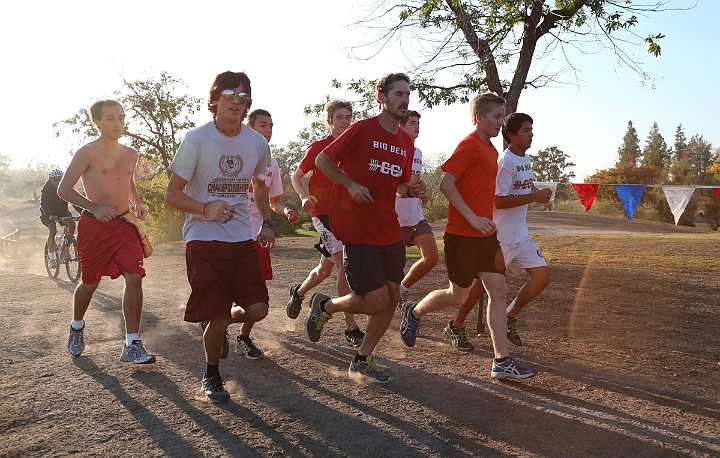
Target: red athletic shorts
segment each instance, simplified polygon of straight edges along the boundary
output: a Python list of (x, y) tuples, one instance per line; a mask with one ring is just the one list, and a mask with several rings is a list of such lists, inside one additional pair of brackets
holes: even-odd
[(102, 222), (83, 213), (80, 218), (77, 230), (78, 251), (82, 273), (82, 283), (93, 284), (100, 282), (103, 276), (109, 276), (114, 279), (125, 273), (145, 275), (142, 247), (137, 231), (134, 226), (122, 218), (112, 220), (108, 222)]
[(233, 304), (244, 308), (253, 304), (270, 302), (258, 257), (252, 240), (240, 242), (200, 241), (187, 242), (186, 249), (187, 276), (192, 290), (186, 308), (184, 320), (190, 322), (197, 322), (220, 318), (230, 318)]
[(253, 242), (256, 251), (257, 251), (263, 274), (264, 280), (268, 281), (273, 279), (272, 263), (271, 262), (270, 250), (264, 248), (256, 241)]

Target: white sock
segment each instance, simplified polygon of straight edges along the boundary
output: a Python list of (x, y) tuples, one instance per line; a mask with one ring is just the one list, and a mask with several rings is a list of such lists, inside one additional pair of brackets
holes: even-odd
[(404, 293), (410, 290), (408, 287), (407, 287), (401, 282), (399, 286), (401, 294), (402, 293)]
[(85, 325), (84, 319), (79, 321), (77, 321), (74, 319), (72, 319), (71, 322), (71, 327), (75, 330), (82, 330)]
[(51, 259), (51, 261), (55, 259), (55, 252), (53, 251), (54, 252), (49, 252), (48, 255), (50, 261)]
[(516, 303), (516, 299), (514, 299), (507, 308), (506, 311), (507, 314), (509, 314), (513, 309)]
[(140, 340), (139, 338), (139, 334), (137, 333), (133, 333), (135, 334), (126, 334), (126, 346), (127, 346), (131, 345), (134, 340)]

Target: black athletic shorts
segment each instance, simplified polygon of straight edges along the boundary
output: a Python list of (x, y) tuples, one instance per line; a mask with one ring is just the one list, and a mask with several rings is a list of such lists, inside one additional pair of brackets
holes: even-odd
[(479, 278), (479, 273), (497, 273), (505, 275), (505, 265), (503, 253), (495, 233), (485, 237), (473, 237), (457, 235), (445, 232), (444, 243), (445, 261), (449, 280), (463, 288), (470, 287), (474, 279)]
[(345, 273), (350, 287), (356, 294), (365, 294), (379, 289), (385, 286), (387, 281), (400, 284), (404, 276), (405, 258), (405, 245), (400, 241), (393, 244), (382, 246), (366, 244), (344, 244), (344, 263)]
[(423, 235), (434, 235), (432, 229), (427, 221), (424, 219), (413, 226), (407, 226), (401, 227), (403, 240), (403, 244), (408, 247), (415, 245), (414, 242), (415, 237)]

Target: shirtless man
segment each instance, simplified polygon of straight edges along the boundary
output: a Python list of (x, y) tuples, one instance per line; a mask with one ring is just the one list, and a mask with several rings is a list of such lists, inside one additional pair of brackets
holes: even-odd
[[(125, 113), (121, 105), (113, 100), (101, 100), (90, 107), (92, 119), (100, 133), (100, 138), (80, 148), (74, 156), (58, 187), (58, 196), (83, 209), (78, 226), (78, 249), (82, 274), (82, 280), (75, 290), (73, 301), (73, 317), (67, 347), (68, 352), (75, 357), (80, 356), (84, 350), (84, 318), (93, 295), (103, 276), (110, 276), (113, 280), (123, 274), (126, 281), (122, 304), (126, 336), (120, 360), (137, 364), (154, 363), (157, 358), (146, 351), (139, 337), (143, 300), (142, 279), (145, 275), (141, 242), (135, 227), (124, 219), (123, 215), (129, 212), (130, 202), (134, 207), (138, 218), (144, 218), (148, 213), (139, 198), (134, 179), (134, 173), (138, 158), (138, 152), (119, 143), (125, 124)], [(81, 178), (87, 198), (78, 193), (73, 187)]]

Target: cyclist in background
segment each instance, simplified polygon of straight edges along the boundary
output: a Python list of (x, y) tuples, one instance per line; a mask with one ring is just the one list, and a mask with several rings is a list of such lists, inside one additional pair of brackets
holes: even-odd
[[(58, 169), (54, 169), (49, 172), (49, 176), (42, 188), (40, 198), (40, 210), (41, 214), (40, 219), (43, 225), (47, 227), (49, 232), (47, 241), (48, 249), (48, 268), (54, 268), (57, 262), (55, 255), (56, 245), (55, 238), (57, 230), (56, 223), (60, 217), (72, 217), (71, 213), (68, 208), (68, 202), (59, 197), (57, 193), (57, 188), (63, 175), (63, 171)], [(62, 225), (68, 224), (71, 235), (75, 234), (75, 220), (69, 219), (64, 222), (59, 222)]]

